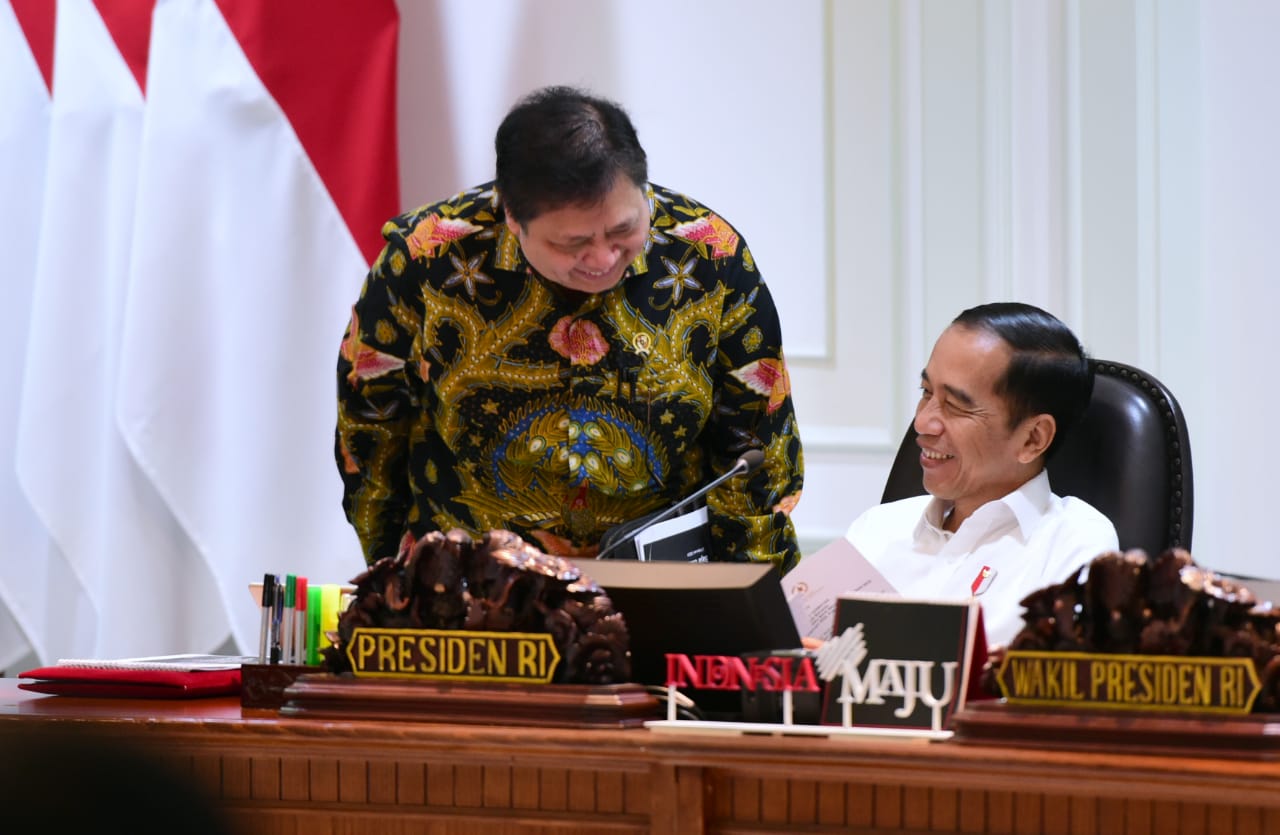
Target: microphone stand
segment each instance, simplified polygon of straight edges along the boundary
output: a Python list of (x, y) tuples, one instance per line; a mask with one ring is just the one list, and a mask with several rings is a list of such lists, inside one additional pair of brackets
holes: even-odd
[(607, 559), (611, 553), (623, 544), (633, 542), (637, 535), (650, 527), (675, 515), (681, 510), (727, 480), (742, 474), (753, 472), (763, 461), (763, 453), (759, 450), (749, 450), (736, 460), (733, 467), (693, 493), (677, 502), (648, 520), (628, 536), (616, 542), (597, 554), (596, 559)]

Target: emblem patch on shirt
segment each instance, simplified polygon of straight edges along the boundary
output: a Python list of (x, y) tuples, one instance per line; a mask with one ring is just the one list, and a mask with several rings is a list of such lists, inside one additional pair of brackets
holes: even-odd
[(974, 596), (982, 595), (988, 588), (996, 575), (996, 569), (984, 565), (975, 577), (971, 585), (971, 594)]

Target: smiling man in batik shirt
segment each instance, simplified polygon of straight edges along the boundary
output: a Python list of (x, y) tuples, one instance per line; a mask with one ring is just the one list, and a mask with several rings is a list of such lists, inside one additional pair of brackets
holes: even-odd
[(337, 460), (345, 483), (344, 506), (370, 562), (395, 553), (430, 530), (464, 529), (475, 537), (492, 528), (509, 528), (550, 554), (592, 557), (605, 530), (669, 505), (726, 471), (745, 450), (762, 449), (765, 464), (749, 475), (736, 477), (707, 495), (714, 559), (771, 561), (785, 571), (799, 558), (790, 512), (802, 492), (802, 458), (776, 310), (743, 240), (723, 218), (689, 198), (648, 182), (645, 156), (628, 117), (617, 105), (568, 88), (546, 88), (521, 101), (497, 131), (497, 180), (395, 218), (382, 229), (388, 244), (370, 271), (342, 344), (338, 368)]

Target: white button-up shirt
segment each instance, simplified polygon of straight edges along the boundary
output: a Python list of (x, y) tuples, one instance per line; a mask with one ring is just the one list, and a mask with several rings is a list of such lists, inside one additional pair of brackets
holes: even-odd
[(952, 504), (926, 495), (872, 507), (854, 521), (845, 536), (904, 597), (934, 600), (964, 599), (975, 595), (981, 604), (989, 644), (1007, 644), (1023, 626), (1021, 601), (1031, 592), (1063, 580), (1100, 553), (1119, 549), (1115, 528), (1105, 516), (1084, 501), (1074, 497), (1060, 498), (1051, 492), (1047, 473), (1043, 472), (1003, 498), (982, 505), (952, 533), (941, 528)]

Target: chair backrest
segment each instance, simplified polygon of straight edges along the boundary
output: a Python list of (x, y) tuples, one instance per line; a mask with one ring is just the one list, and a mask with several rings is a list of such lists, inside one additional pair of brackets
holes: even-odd
[[(1128, 365), (1097, 359), (1090, 361), (1096, 375), (1089, 408), (1056, 448), (1046, 464), (1054, 493), (1080, 497), (1106, 515), (1116, 527), (1121, 548), (1142, 548), (1153, 556), (1170, 547), (1190, 548), (1193, 517), (1193, 487), (1191, 454), (1186, 423), (1181, 408), (1171, 392), (1150, 374)], [(891, 467), (881, 502), (924, 494), (915, 429), (910, 425)]]

